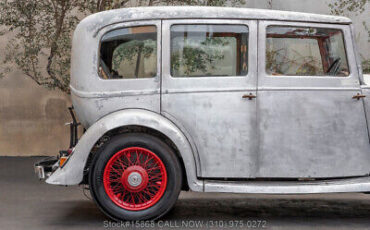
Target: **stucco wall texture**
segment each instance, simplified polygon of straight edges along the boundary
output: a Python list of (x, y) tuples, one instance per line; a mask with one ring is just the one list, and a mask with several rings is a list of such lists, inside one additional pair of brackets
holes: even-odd
[[(0, 155), (11, 156), (24, 156), (53, 155), (57, 154), (58, 150), (68, 148), (69, 140), (69, 127), (64, 125), (70, 119), (67, 107), (71, 105), (69, 97), (58, 90), (49, 90), (39, 86), (21, 72), (14, 65), (14, 70), (1, 80), (0, 78)], [(330, 0), (312, 0), (308, 1), (302, 0), (272, 0), (272, 9), (328, 14), (331, 10), (326, 6)], [(362, 55), (369, 59), (370, 48), (367, 39), (367, 35), (362, 26), (362, 21), (370, 21), (369, 9), (367, 9), (361, 16), (352, 17), (357, 31), (357, 41), (359, 44)], [(269, 4), (265, 1), (257, 0), (247, 0), (246, 7), (255, 8), (270, 8)], [(0, 61), (7, 43), (11, 36), (6, 35), (0, 38)]]
[(15, 156), (48, 155), (55, 155), (61, 149), (68, 147), (69, 141), (69, 127), (64, 124), (70, 120), (67, 108), (71, 103), (69, 97), (58, 91), (52, 91), (42, 88), (18, 71), (15, 71), (0, 81), (0, 155)]

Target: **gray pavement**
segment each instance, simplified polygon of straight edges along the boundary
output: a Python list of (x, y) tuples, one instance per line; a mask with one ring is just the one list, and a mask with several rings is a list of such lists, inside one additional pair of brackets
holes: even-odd
[(198, 228), (227, 229), (232, 227), (239, 229), (258, 229), (258, 227), (266, 229), (370, 229), (370, 195), (353, 193), (349, 194), (289, 195), (263, 195), (204, 193), (182, 192), (173, 210), (158, 222), (126, 223), (112, 223), (103, 215), (91, 200), (84, 196), (82, 188), (77, 186), (65, 187), (48, 185), (38, 181), (34, 175), (32, 165), (40, 158), (34, 157), (0, 157), (0, 230), (25, 229), (107, 229), (119, 225), (119, 229), (124, 229), (128, 227), (135, 229), (147, 229), (152, 226), (162, 229)]

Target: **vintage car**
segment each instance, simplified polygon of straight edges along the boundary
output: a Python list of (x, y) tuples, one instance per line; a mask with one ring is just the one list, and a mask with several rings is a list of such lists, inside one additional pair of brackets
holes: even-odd
[[(88, 185), (95, 202), (104, 213), (113, 219), (138, 220), (159, 218), (173, 207), (181, 190), (204, 192), (291, 194), (351, 192), (370, 192), (370, 146), (369, 135), (370, 113), (370, 86), (365, 83), (355, 42), (352, 22), (349, 18), (313, 14), (253, 9), (210, 7), (152, 7), (120, 9), (93, 14), (80, 22), (73, 36), (71, 79), (70, 87), (73, 105), (71, 129), (71, 145), (69, 151), (61, 151), (57, 158), (47, 159), (35, 164), (36, 173), (49, 184), (62, 185)], [(77, 129), (80, 122), (86, 131), (78, 140)]]

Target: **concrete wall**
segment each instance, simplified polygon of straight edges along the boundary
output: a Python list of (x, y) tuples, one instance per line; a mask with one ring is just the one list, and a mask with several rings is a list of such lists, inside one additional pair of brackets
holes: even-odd
[(31, 80), (18, 71), (15, 71), (6, 77), (0, 80), (0, 155), (15, 156), (48, 155), (55, 155), (61, 149), (68, 147), (69, 141), (69, 128), (63, 124), (70, 120), (67, 108), (70, 104), (69, 98), (61, 92), (47, 90), (37, 85)]
[[(51, 91), (41, 87), (17, 70), (14, 65), (14, 71), (1, 80), (0, 78), (0, 155), (18, 156), (45, 155), (55, 155), (58, 150), (68, 147), (69, 133), (69, 128), (63, 124), (70, 120), (67, 108), (71, 103), (69, 97), (58, 91)], [(327, 6), (329, 0), (273, 0), (272, 5), (273, 9), (318, 13), (329, 14), (330, 10)], [(370, 59), (370, 49), (366, 32), (363, 30), (362, 21), (370, 21), (369, 14), (364, 13), (358, 17), (352, 17), (358, 32), (357, 37), (362, 55)], [(257, 8), (269, 8), (267, 1), (261, 0), (247, 0), (246, 7)], [(6, 44), (11, 36), (0, 37), (0, 60), (2, 60)], [(370, 9), (366, 9), (368, 13)]]

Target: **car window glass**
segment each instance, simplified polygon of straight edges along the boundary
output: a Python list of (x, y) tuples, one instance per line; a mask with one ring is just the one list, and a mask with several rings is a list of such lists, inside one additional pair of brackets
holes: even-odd
[(343, 31), (336, 29), (301, 27), (272, 26), (267, 27), (266, 50), (266, 73), (273, 75), (304, 76), (348, 76), (349, 72), (343, 36)]
[(214, 76), (237, 76), (246, 75), (248, 70), (248, 27), (244, 25), (209, 25), (201, 24), (199, 25), (173, 25), (171, 28), (171, 75), (174, 77), (191, 77)]
[(131, 27), (123, 28), (111, 31), (104, 35), (102, 39), (100, 51), (100, 64), (99, 68), (100, 76), (105, 79), (143, 78), (148, 78), (156, 76), (157, 72), (157, 35), (155, 26), (137, 26), (135, 27)]

